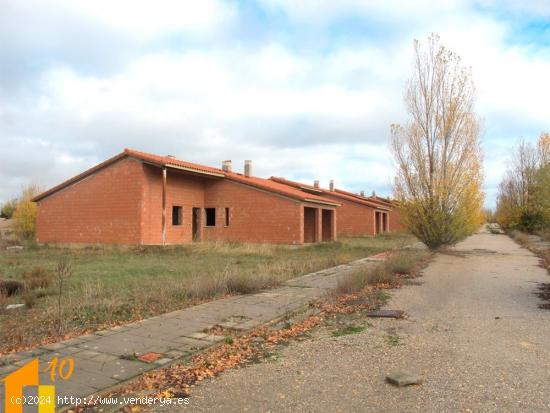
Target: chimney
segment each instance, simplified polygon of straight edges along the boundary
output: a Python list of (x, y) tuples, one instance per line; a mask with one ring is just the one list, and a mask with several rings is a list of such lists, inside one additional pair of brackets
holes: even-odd
[(365, 197), (365, 192), (364, 191), (360, 191), (360, 195), (361, 197)]
[(176, 156), (172, 155), (168, 154), (170, 155), (166, 155), (166, 157), (170, 158), (175, 159), (175, 157)]
[(330, 180), (329, 185), (329, 187), (330, 191), (334, 191), (334, 180)]
[(376, 193), (373, 189), (372, 193), (372, 197), (376, 197)]
[(222, 161), (222, 170), (226, 172), (231, 172), (232, 170), (232, 161), (230, 160), (226, 160)]
[(319, 180), (314, 180), (314, 188), (318, 189), (319, 187)]
[(252, 168), (252, 161), (250, 160), (245, 160), (244, 169), (244, 175), (245, 177), (249, 177), (251, 176)]

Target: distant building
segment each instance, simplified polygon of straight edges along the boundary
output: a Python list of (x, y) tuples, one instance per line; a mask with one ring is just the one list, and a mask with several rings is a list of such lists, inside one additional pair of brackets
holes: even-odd
[(278, 183), (284, 184), (303, 191), (325, 197), (341, 204), (338, 209), (337, 220), (337, 236), (373, 236), (384, 232), (400, 230), (401, 228), (393, 218), (392, 220), (392, 215), (395, 217), (394, 207), (391, 201), (383, 202), (345, 191), (335, 188), (333, 180), (330, 183), (329, 189), (320, 188), (318, 181), (315, 181), (313, 186), (304, 184), (279, 177), (271, 177), (270, 179)]

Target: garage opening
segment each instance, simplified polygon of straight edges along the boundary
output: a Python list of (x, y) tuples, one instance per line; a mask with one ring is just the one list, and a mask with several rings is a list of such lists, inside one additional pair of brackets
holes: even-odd
[(330, 210), (322, 210), (322, 241), (324, 242), (333, 241), (333, 219), (334, 211)]
[(382, 225), (382, 232), (387, 232), (389, 230), (388, 225), (388, 215), (387, 213), (383, 213)]
[(304, 207), (304, 243), (311, 243), (315, 242), (315, 231), (316, 221), (315, 216), (316, 208)]

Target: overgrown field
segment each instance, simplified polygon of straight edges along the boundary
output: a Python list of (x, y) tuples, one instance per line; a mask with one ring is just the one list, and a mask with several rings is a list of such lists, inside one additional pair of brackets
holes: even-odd
[[(300, 247), (231, 243), (203, 243), (166, 247), (138, 247), (126, 250), (107, 248), (66, 249), (42, 247), (25, 249), (21, 251), (0, 250), (0, 279), (22, 281), (26, 287), (8, 298), (0, 293), (0, 309), (4, 308), (6, 304), (25, 303), (26, 307), (22, 309), (0, 311), (0, 353), (58, 339), (163, 313), (229, 294), (248, 293), (277, 286), (286, 280), (303, 274), (343, 263), (407, 244), (415, 241), (409, 234), (388, 234), (372, 238), (351, 238), (328, 244), (319, 244)], [(71, 270), (67, 277), (60, 277), (58, 269), (60, 262), (69, 263)]]

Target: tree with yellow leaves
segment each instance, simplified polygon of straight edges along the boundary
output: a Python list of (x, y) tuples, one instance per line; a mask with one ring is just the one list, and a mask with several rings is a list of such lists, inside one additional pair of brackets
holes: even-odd
[(41, 188), (33, 183), (23, 188), (22, 193), (18, 198), (13, 217), (14, 221), (14, 232), (20, 240), (29, 240), (34, 238), (36, 226), (37, 205), (31, 200), (41, 192)]
[(432, 249), (455, 242), (476, 231), (483, 222), (482, 206), (484, 197), (482, 190), (482, 154), (479, 141), (479, 121), (474, 111), (475, 91), (470, 70), (462, 66), (460, 57), (443, 46), (437, 35), (431, 35), (426, 48), (415, 40), (413, 74), (408, 83), (405, 94), (405, 102), (410, 118), (406, 125), (391, 125), (392, 150), (397, 166), (394, 188), (394, 195), (401, 206), (404, 221), (411, 232)]

